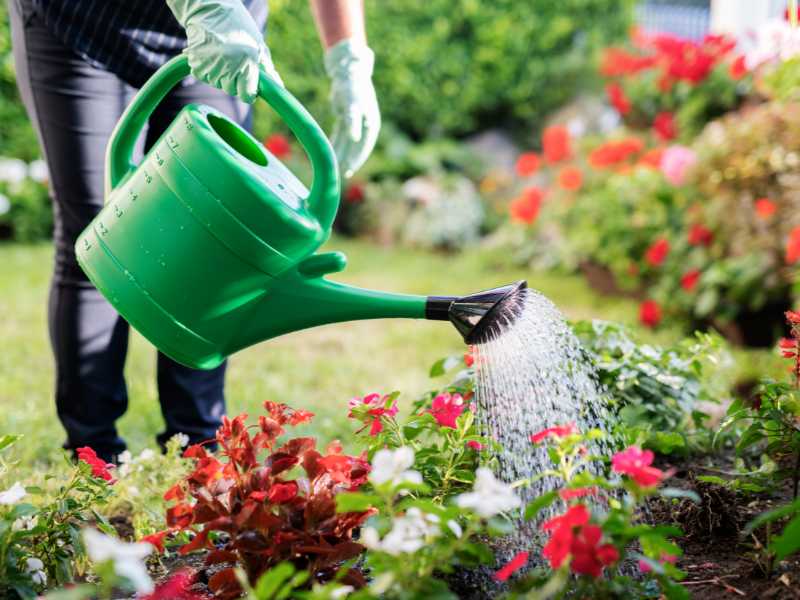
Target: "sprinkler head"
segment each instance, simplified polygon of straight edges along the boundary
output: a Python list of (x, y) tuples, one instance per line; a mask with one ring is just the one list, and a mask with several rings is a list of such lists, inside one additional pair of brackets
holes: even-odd
[(507, 324), (517, 318), (522, 311), (524, 296), (523, 292), (527, 287), (527, 282), (522, 280), (515, 283), (461, 297), (448, 297), (432, 296), (428, 297), (426, 307), (426, 318), (436, 320), (450, 320), (461, 335), (467, 344), (481, 343), (500, 333)]

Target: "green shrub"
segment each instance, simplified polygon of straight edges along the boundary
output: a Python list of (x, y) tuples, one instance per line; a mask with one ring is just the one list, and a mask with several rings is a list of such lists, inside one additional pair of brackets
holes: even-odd
[[(546, 114), (569, 100), (591, 72), (594, 51), (608, 42), (623, 37), (629, 22), (631, 0), (566, 0), (556, 3), (545, 0), (498, 0), (489, 3), (476, 0), (367, 0), (368, 35), (376, 56), (375, 81), (385, 122), (395, 122), (401, 129), (419, 138), (434, 135), (461, 135), (497, 125), (537, 126)], [(322, 64), (322, 52), (306, 2), (273, 1), (267, 39), (277, 67), (288, 87), (327, 128), (331, 123), (327, 98), (329, 86)], [(273, 120), (268, 110), (259, 109), (258, 131), (261, 135)]]

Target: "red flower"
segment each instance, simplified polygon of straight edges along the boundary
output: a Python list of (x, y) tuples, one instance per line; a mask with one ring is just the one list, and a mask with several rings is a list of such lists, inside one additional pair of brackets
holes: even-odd
[(140, 541), (149, 543), (155, 548), (158, 553), (163, 553), (165, 550), (164, 543), (164, 539), (170, 532), (170, 530), (164, 530), (159, 532), (158, 532), (142, 537)]
[(167, 509), (166, 516), (166, 521), (168, 526), (183, 529), (187, 527), (192, 523), (193, 517), (193, 512), (192, 508), (189, 504), (181, 503)]
[(546, 159), (549, 163), (556, 163), (571, 157), (571, 145), (569, 133), (565, 126), (558, 125), (548, 126), (543, 132), (542, 139), (543, 152)]
[(579, 168), (572, 166), (562, 168), (558, 175), (558, 183), (563, 190), (575, 191), (581, 188), (583, 183), (583, 174)]
[(800, 312), (790, 310), (785, 312), (785, 316), (787, 320), (791, 323), (796, 324), (800, 324)]
[(661, 306), (655, 300), (645, 300), (640, 304), (639, 317), (640, 322), (646, 326), (654, 328), (661, 322), (662, 316)]
[(631, 104), (622, 87), (616, 83), (611, 83), (606, 85), (606, 93), (609, 101), (616, 111), (622, 115), (627, 115), (631, 109)]
[(578, 530), (572, 541), (570, 550), (573, 557), (569, 567), (574, 574), (587, 575), (596, 578), (601, 576), (604, 566), (610, 565), (619, 560), (619, 553), (613, 545), (609, 544), (599, 545), (602, 537), (602, 531), (599, 526), (586, 524)]
[(661, 160), (664, 153), (664, 148), (653, 148), (642, 155), (639, 161), (639, 165), (640, 165), (654, 169), (660, 169)]
[(588, 158), (590, 165), (596, 168), (602, 168), (614, 166), (624, 162), (641, 152), (644, 148), (644, 143), (637, 138), (630, 137), (619, 140), (611, 140), (601, 145), (590, 153)]
[(510, 202), (509, 206), (509, 210), (512, 220), (518, 222), (529, 225), (533, 224), (538, 216), (544, 195), (543, 191), (539, 188), (535, 187), (530, 187), (523, 190), (522, 194)]
[(288, 157), (291, 153), (291, 147), (288, 139), (283, 134), (273, 134), (264, 141), (264, 145), (268, 151), (278, 158), (281, 159)]
[(98, 457), (95, 451), (89, 447), (77, 448), (76, 452), (79, 460), (91, 466), (92, 472), (92, 476), (98, 478), (102, 479), (110, 483), (115, 482), (109, 470), (114, 468), (114, 464), (107, 463)]
[(381, 432), (383, 428), (381, 417), (394, 417), (399, 410), (395, 401), (389, 407), (385, 406), (388, 400), (386, 396), (382, 396), (376, 393), (366, 395), (362, 398), (355, 398), (350, 401), (348, 418), (361, 418), (365, 416), (371, 425), (370, 431), (370, 435), (374, 436)]
[(800, 260), (800, 226), (796, 226), (791, 230), (786, 244), (785, 259), (787, 264), (793, 264)]
[(603, 55), (600, 68), (600, 73), (607, 77), (613, 77), (627, 75), (631, 75), (643, 70), (653, 67), (656, 63), (657, 57), (653, 56), (640, 56), (629, 52), (620, 48), (611, 47), (605, 49)]
[(777, 206), (774, 202), (767, 198), (761, 198), (756, 200), (754, 205), (756, 213), (759, 217), (763, 219), (767, 219), (774, 215), (777, 210)]
[(696, 269), (691, 270), (686, 272), (681, 278), (680, 284), (683, 289), (690, 292), (693, 291), (697, 284), (701, 275), (700, 271)]
[(515, 170), (520, 177), (525, 177), (533, 175), (539, 169), (540, 163), (539, 155), (533, 152), (526, 152), (519, 156), (515, 164)]
[[(677, 561), (677, 556), (662, 554), (662, 558), (658, 561), (662, 564), (666, 562), (673, 564)], [(647, 573), (653, 570), (648, 563), (641, 559), (638, 564), (639, 568), (642, 573)]]
[(192, 592), (190, 588), (193, 584), (195, 579), (195, 575), (187, 570), (176, 572), (167, 581), (157, 585), (155, 589), (151, 594), (141, 597), (141, 600), (205, 600), (205, 596)]
[(440, 426), (456, 429), (456, 421), (463, 411), (465, 407), (463, 397), (459, 394), (442, 393), (433, 398), (432, 407), (429, 411), (432, 415)]
[(464, 353), (463, 358), (466, 367), (472, 367), (475, 361), (474, 352), (474, 347), (470, 345), (468, 351)]
[(598, 490), (597, 486), (585, 488), (574, 488), (562, 489), (559, 491), (559, 495), (562, 500), (567, 501), (588, 496), (593, 496), (597, 494)]
[(524, 551), (518, 553), (504, 566), (494, 574), (494, 578), (498, 581), (504, 582), (515, 572), (527, 564), (530, 552)]
[(350, 204), (360, 204), (365, 199), (365, 190), (363, 185), (359, 183), (353, 182), (348, 185), (344, 195), (344, 200)]
[(540, 528), (544, 531), (551, 531), (551, 536), (541, 553), (549, 562), (552, 568), (556, 569), (560, 567), (569, 555), (574, 535), (573, 530), (588, 523), (590, 514), (586, 506), (582, 504), (577, 504), (568, 508), (567, 512), (544, 522)]
[(561, 438), (578, 433), (578, 429), (574, 423), (570, 423), (563, 425), (550, 427), (531, 435), (531, 441), (535, 444), (537, 444), (549, 437)]
[(792, 338), (782, 338), (779, 343), (779, 348), (780, 346), (782, 356), (785, 358), (793, 358), (796, 356), (797, 342)]
[(740, 55), (730, 64), (729, 69), (729, 73), (730, 77), (734, 80), (740, 80), (747, 74), (748, 70), (746, 64), (746, 59), (744, 55)]
[(616, 454), (612, 458), (613, 471), (619, 473), (626, 474), (638, 485), (642, 487), (653, 487), (659, 484), (663, 480), (666, 475), (663, 471), (651, 466), (654, 458), (653, 452), (649, 450), (642, 451), (638, 446), (631, 446), (625, 450)]
[(665, 111), (657, 114), (653, 123), (653, 129), (655, 134), (658, 139), (665, 142), (674, 139), (677, 135), (677, 126), (673, 112)]
[(479, 442), (472, 440), (466, 442), (466, 446), (474, 450), (479, 451), (483, 450), (483, 445)]
[(698, 245), (709, 246), (712, 242), (714, 237), (712, 232), (704, 226), (700, 224), (695, 224), (690, 227), (688, 234), (688, 243), (693, 246), (700, 246)]
[(298, 490), (298, 484), (294, 481), (289, 481), (287, 482), (275, 482), (271, 487), (269, 491), (268, 498), (269, 502), (276, 504), (282, 504), (291, 501), (297, 496)]
[(645, 259), (648, 264), (653, 267), (658, 267), (663, 263), (670, 251), (670, 245), (668, 240), (664, 238), (659, 238), (648, 248), (645, 254)]

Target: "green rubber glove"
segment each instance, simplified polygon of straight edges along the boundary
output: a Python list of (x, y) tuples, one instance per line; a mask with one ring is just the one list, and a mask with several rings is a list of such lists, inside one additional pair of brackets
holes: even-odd
[(332, 80), (331, 101), (336, 120), (331, 140), (342, 174), (346, 177), (351, 177), (355, 171), (359, 169), (368, 158), (376, 143), (381, 123), (380, 111), (371, 78), (374, 64), (374, 53), (364, 44), (347, 38), (333, 46), (326, 52), (325, 59), (326, 71)]
[(270, 53), (264, 41), (264, 36), (241, 0), (165, 0), (178, 21), (186, 29), (188, 45), (185, 51), (192, 73), (197, 79), (214, 86), (249, 103), (253, 102), (257, 96), (259, 69), (283, 85), (274, 67)]

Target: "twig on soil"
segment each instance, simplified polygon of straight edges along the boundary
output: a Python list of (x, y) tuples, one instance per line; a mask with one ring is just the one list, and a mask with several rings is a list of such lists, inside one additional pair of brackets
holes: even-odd
[(740, 596), (746, 596), (746, 593), (739, 589), (723, 581), (723, 579), (730, 578), (738, 578), (740, 575), (725, 575), (721, 576), (717, 576), (713, 578), (704, 580), (684, 581), (680, 583), (685, 586), (698, 585), (704, 585), (709, 584), (721, 586), (727, 591), (734, 593)]

